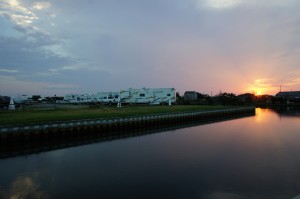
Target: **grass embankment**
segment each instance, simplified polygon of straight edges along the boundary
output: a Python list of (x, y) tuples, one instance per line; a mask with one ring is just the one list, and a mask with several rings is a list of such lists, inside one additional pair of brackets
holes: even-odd
[(0, 125), (13, 125), (22, 124), (37, 123), (50, 122), (71, 120), (86, 119), (91, 119), (100, 118), (105, 119), (109, 118), (124, 117), (151, 114), (169, 113), (189, 111), (195, 111), (216, 110), (231, 108), (224, 106), (209, 106), (191, 105), (187, 106), (181, 105), (176, 105), (172, 106), (125, 106), (120, 108), (114, 107), (96, 107), (76, 108), (78, 109), (63, 107), (57, 107), (53, 109), (49, 110), (44, 110), (33, 108), (26, 108), (22, 110), (6, 111), (0, 111)]

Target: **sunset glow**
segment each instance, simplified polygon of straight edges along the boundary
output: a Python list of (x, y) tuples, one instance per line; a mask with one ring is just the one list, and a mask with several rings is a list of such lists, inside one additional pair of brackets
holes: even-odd
[(64, 95), (72, 93), (90, 94), (103, 91), (117, 91), (130, 88), (175, 88), (181, 95), (187, 90), (212, 95), (216, 95), (222, 92), (239, 94), (252, 93), (256, 95), (275, 94), (280, 91), (300, 90), (300, 62), (299, 58), (300, 50), (299, 39), (300, 1), (288, 0), (261, 1), (245, 0), (198, 0), (132, 1), (40, 1), (36, 0), (28, 1), (15, 0), (1, 2), (0, 25), (1, 29), (0, 40), (1, 51), (0, 56), (0, 95), (16, 96), (22, 94), (35, 95)]
[(247, 88), (245, 92), (253, 93), (254, 94), (258, 96), (260, 95), (271, 94), (276, 94), (281, 89), (274, 84), (278, 84), (276, 81), (276, 80), (268, 78), (257, 78), (259, 79), (254, 79), (251, 83), (247, 84)]

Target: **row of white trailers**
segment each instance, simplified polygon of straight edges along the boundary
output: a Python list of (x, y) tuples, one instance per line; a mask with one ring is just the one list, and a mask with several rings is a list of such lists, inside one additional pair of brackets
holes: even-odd
[(148, 88), (134, 89), (130, 88), (127, 90), (121, 90), (118, 92), (101, 92), (94, 94), (90, 95), (86, 94), (83, 95), (79, 94), (69, 94), (64, 97), (64, 103), (73, 103), (71, 104), (88, 103), (117, 104), (117, 103), (126, 104), (143, 104), (156, 105), (164, 103), (169, 103), (167, 104), (175, 103), (176, 99), (175, 88)]

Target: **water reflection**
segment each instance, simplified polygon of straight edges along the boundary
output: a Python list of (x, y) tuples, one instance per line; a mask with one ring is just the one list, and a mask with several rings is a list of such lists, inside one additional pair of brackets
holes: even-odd
[(255, 120), (258, 124), (259, 123), (269, 122), (270, 120), (270, 117), (272, 117), (271, 119), (274, 120), (275, 120), (280, 117), (279, 116), (278, 114), (274, 113), (274, 110), (270, 109), (265, 109), (257, 108), (256, 111), (256, 115)]
[(296, 118), (300, 119), (300, 108), (290, 107), (285, 107), (287, 108), (281, 108), (273, 109), (271, 110), (275, 112), (281, 117), (298, 117)]
[(30, 177), (26, 176), (17, 176), (9, 186), (7, 189), (4, 189), (0, 187), (0, 198), (19, 199), (25, 199), (30, 198), (35, 199), (44, 198), (48, 198), (47, 194), (41, 190), (37, 183)]
[(110, 132), (90, 132), (88, 131), (82, 135), (74, 135), (65, 139), (61, 138), (46, 140), (37, 140), (30, 142), (21, 142), (11, 143), (7, 144), (1, 143), (0, 148), (0, 158), (7, 158), (15, 156), (26, 155), (34, 153), (39, 153), (47, 151), (55, 150), (63, 148), (73, 147), (95, 143), (107, 141), (111, 141), (117, 139), (123, 139), (131, 137), (139, 136), (167, 131), (190, 127), (207, 124), (214, 123), (222, 121), (231, 120), (243, 117), (251, 116), (255, 113), (246, 113), (239, 116), (231, 116), (203, 121), (197, 121), (193, 120), (189, 121), (184, 120), (177, 124), (172, 123), (168, 123), (160, 125), (156, 125), (152, 127), (141, 127), (133, 129), (123, 129)]
[[(255, 116), (209, 124), (188, 127), (180, 129), (170, 129), (165, 132), (97, 143), (25, 156), (4, 159), (0, 160), (0, 171), (6, 171), (1, 174), (0, 183), (1, 197), (9, 199), (12, 195), (12, 190), (26, 190), (32, 194), (27, 197), (54, 198), (174, 198), (203, 198), (207, 199), (228, 198), (259, 198), (263, 199), (274, 198), (293, 198), (300, 194), (300, 132), (299, 134), (300, 124), (297, 117), (280, 117), (276, 111), (258, 109)], [(23, 188), (14, 189), (14, 183)], [(22, 175), (21, 183), (15, 183)]]

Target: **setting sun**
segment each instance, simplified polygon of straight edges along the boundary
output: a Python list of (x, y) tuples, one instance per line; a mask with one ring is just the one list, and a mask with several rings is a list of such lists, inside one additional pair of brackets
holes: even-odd
[(256, 91), (256, 95), (261, 95), (262, 94), (261, 91)]

